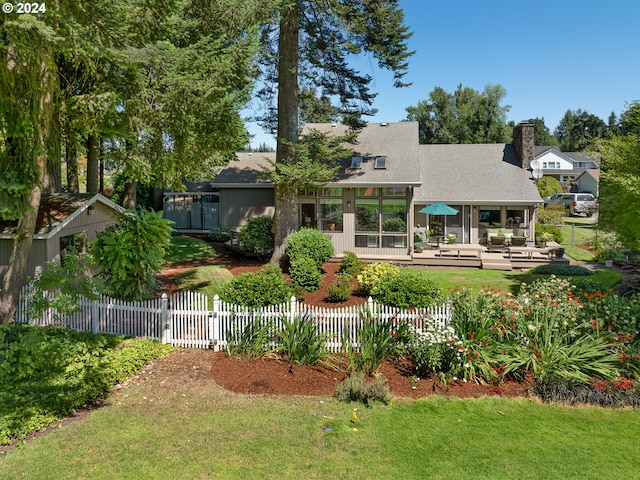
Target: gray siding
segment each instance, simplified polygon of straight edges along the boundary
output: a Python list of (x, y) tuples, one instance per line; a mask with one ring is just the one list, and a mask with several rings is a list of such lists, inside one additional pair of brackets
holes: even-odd
[[(48, 239), (34, 238), (28, 262), (27, 271), (27, 276), (34, 276), (43, 269), (47, 261), (54, 261), (60, 264), (60, 238), (83, 232), (87, 232), (87, 241), (93, 241), (97, 239), (97, 234), (109, 225), (116, 223), (113, 210), (109, 207), (99, 202), (94, 202), (95, 208), (90, 216), (86, 210), (82, 212), (72, 220), (63, 228)], [(9, 260), (13, 246), (13, 239), (0, 239), (0, 281), (4, 276), (9, 265)]]
[(249, 218), (257, 216), (273, 216), (275, 208), (274, 205), (274, 190), (271, 188), (226, 188), (220, 190), (220, 225), (225, 226), (230, 226), (237, 229), (245, 225)]

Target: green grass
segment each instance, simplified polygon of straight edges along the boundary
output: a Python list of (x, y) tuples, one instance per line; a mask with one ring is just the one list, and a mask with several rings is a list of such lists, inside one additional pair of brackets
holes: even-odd
[(167, 255), (166, 261), (167, 263), (180, 261), (185, 261), (215, 258), (217, 254), (214, 248), (207, 242), (201, 239), (193, 237), (181, 235), (173, 236), (171, 246)]
[(232, 273), (224, 266), (218, 265), (209, 265), (196, 268), (180, 274), (176, 278), (176, 282), (181, 290), (198, 292), (203, 294), (212, 299), (218, 292), (221, 285), (231, 280), (233, 277)]
[(0, 457), (0, 478), (112, 479), (239, 478), (244, 480), (291, 478), (320, 479), (413, 479), (417, 478), (444, 479), (604, 479), (635, 478), (640, 468), (640, 417), (637, 411), (550, 406), (527, 400), (434, 398), (415, 402), (397, 400), (388, 406), (360, 407), (356, 426), (349, 422), (354, 404), (339, 403), (331, 398), (277, 398), (237, 395), (224, 391), (211, 382), (180, 382), (178, 378), (162, 386), (149, 382), (138, 383), (113, 396), (107, 406), (90, 414), (86, 419), (68, 425)]
[(486, 270), (474, 268), (452, 267), (408, 267), (401, 269), (401, 272), (416, 272), (424, 275), (435, 282), (438, 287), (445, 292), (462, 286), (476, 290), (480, 290), (484, 287), (491, 287), (507, 291), (513, 291), (518, 288), (523, 279), (525, 274), (517, 272), (510, 272), (494, 270)]
[[(438, 267), (408, 267), (401, 269), (401, 272), (416, 272), (434, 281), (437, 286), (445, 293), (458, 287), (464, 286), (478, 291), (484, 288), (491, 288), (516, 293), (518, 292), (522, 283), (530, 283), (537, 279), (549, 277), (546, 275), (538, 275), (527, 273), (511, 272), (470, 268)], [(602, 283), (606, 286), (611, 288), (621, 280), (621, 276), (617, 271), (606, 269), (598, 269), (588, 278)]]

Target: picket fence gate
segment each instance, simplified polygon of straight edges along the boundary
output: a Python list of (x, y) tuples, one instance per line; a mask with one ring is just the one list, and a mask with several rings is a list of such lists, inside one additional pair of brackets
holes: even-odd
[(37, 318), (29, 318), (28, 311), (30, 296), (29, 290), (26, 286), (22, 291), (17, 314), (17, 321), (41, 326), (56, 325), (78, 330), (150, 338), (179, 347), (224, 350), (232, 332), (240, 332), (248, 325), (258, 320), (274, 322), (276, 330), (283, 325), (283, 321), (290, 321), (298, 315), (310, 315), (317, 323), (319, 333), (328, 337), (327, 346), (330, 352), (341, 352), (344, 335), (348, 333), (352, 346), (358, 347), (358, 333), (365, 318), (374, 318), (385, 322), (409, 321), (417, 331), (441, 331), (450, 325), (451, 307), (449, 299), (442, 305), (425, 309), (396, 309), (374, 302), (370, 296), (366, 304), (339, 308), (327, 308), (304, 304), (292, 297), (291, 301), (280, 305), (254, 309), (224, 302), (216, 295), (210, 310), (207, 296), (194, 292), (180, 292), (169, 297), (165, 294), (160, 298), (145, 301), (129, 302), (101, 295), (95, 300), (80, 298), (78, 312), (68, 315), (59, 315), (51, 308)]

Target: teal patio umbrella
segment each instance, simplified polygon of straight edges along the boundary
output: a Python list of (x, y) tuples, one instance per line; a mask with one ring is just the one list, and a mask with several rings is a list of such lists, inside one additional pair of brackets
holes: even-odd
[[(430, 205), (419, 210), (419, 213), (426, 213), (426, 214), (439, 216), (454, 215), (458, 214), (460, 212), (458, 210), (441, 202), (435, 202)], [(443, 222), (443, 234), (446, 234), (446, 224), (447, 223)]]
[(460, 212), (456, 209), (441, 202), (435, 202), (430, 205), (419, 210), (419, 213), (425, 213), (431, 215), (455, 215)]

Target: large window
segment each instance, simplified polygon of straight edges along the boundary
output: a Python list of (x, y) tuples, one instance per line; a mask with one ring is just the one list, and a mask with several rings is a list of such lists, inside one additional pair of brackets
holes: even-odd
[(356, 247), (378, 247), (407, 248), (407, 232), (406, 215), (407, 211), (406, 190), (402, 187), (392, 188), (355, 188), (355, 215)]
[(317, 228), (322, 231), (332, 231), (343, 232), (343, 201), (341, 188), (324, 188), (312, 193), (307, 194), (299, 197), (298, 210), (300, 225), (310, 227)]

